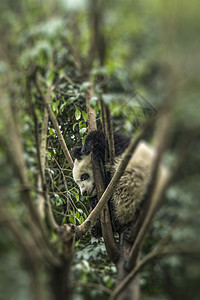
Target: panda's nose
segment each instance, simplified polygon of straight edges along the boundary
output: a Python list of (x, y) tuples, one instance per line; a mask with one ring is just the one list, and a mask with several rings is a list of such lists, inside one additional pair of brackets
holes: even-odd
[(87, 196), (87, 192), (86, 190), (83, 192), (83, 196)]

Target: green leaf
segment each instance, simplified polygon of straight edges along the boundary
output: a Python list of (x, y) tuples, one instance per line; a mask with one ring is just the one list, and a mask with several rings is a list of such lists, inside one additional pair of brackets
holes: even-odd
[(73, 124), (73, 132), (75, 129), (76, 125), (78, 125), (78, 122), (77, 122)]
[(87, 121), (88, 117), (86, 112), (82, 111), (82, 115), (85, 122)]
[(79, 200), (79, 194), (75, 192), (74, 193), (76, 200), (80, 201)]
[(82, 139), (82, 144), (83, 146), (86, 138), (86, 134)]
[(72, 216), (69, 217), (69, 222), (75, 225), (76, 225), (76, 222), (74, 217)]
[(59, 72), (59, 77), (62, 78), (65, 76), (65, 73), (63, 69), (60, 69)]
[(82, 120), (79, 124), (79, 130), (83, 128), (86, 128), (86, 125)]
[(75, 212), (75, 216), (78, 220), (80, 217), (80, 215), (78, 211)]
[(46, 83), (48, 87), (52, 85), (54, 79), (55, 73), (53, 71), (49, 71), (47, 72)]
[(79, 120), (81, 117), (81, 111), (77, 108), (76, 107), (75, 116), (76, 120)]
[(80, 224), (82, 224), (84, 221), (83, 215), (82, 217), (81, 215), (79, 222), (80, 220)]
[(59, 100), (55, 102), (53, 102), (51, 103), (52, 109), (56, 116), (58, 114), (58, 110)]
[(52, 135), (54, 138), (55, 136), (55, 129), (51, 128), (49, 128), (49, 132), (51, 136)]

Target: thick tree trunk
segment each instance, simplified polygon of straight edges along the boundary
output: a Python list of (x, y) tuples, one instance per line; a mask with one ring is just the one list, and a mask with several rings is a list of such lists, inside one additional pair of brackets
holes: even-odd
[(72, 295), (71, 287), (69, 281), (70, 266), (70, 262), (66, 261), (63, 261), (63, 265), (54, 267), (52, 274), (51, 286), (52, 290), (52, 298), (55, 300), (59, 299), (60, 300), (67, 300), (71, 299), (71, 293)]
[[(122, 241), (120, 241), (120, 250), (121, 256), (117, 264), (117, 285), (128, 275), (130, 271), (128, 268), (127, 263), (128, 259), (131, 249), (132, 245), (128, 243), (121, 237)], [(116, 300), (139, 300), (140, 292), (139, 279), (139, 275), (137, 275), (128, 285), (119, 295)], [(137, 260), (136, 265), (137, 263), (140, 260)]]

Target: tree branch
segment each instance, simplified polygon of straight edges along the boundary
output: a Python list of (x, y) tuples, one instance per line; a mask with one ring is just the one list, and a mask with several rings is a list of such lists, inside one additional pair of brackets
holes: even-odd
[[(117, 262), (120, 256), (120, 253), (114, 238), (111, 221), (109, 207), (107, 202), (106, 204), (100, 215), (101, 224), (103, 236), (107, 252), (109, 257), (114, 263)], [(112, 123), (110, 113), (108, 108), (104, 103), (102, 99), (101, 101), (101, 106), (103, 125), (102, 123), (104, 130), (105, 138), (108, 139), (109, 152), (110, 156), (110, 160), (111, 162), (114, 157), (114, 141), (112, 127)], [(106, 150), (105, 152), (105, 162), (107, 162), (108, 158), (108, 154)], [(101, 196), (97, 198), (100, 199), (103, 193), (102, 191)], [(113, 144), (111, 141), (112, 138)]]
[(169, 136), (169, 129), (170, 125), (169, 118), (169, 113), (163, 113), (159, 119), (159, 121), (157, 124), (157, 129), (158, 127), (157, 134), (156, 157), (154, 163), (153, 163), (151, 180), (147, 190), (145, 199), (144, 200), (142, 210), (140, 213), (136, 222), (133, 226), (131, 234), (133, 239), (135, 239), (134, 243), (131, 250), (127, 264), (128, 267), (131, 268), (133, 267), (136, 261), (139, 252), (142, 246), (142, 243), (154, 215), (158, 207), (158, 203), (163, 195), (168, 185), (169, 175), (168, 173), (162, 175), (165, 176), (165, 182), (162, 183), (162, 186), (159, 192), (159, 197), (154, 194), (155, 187), (157, 182), (157, 178), (160, 165), (161, 158), (166, 146)]
[(26, 90), (25, 92), (26, 96), (26, 100), (28, 104), (29, 109), (34, 121), (35, 140), (36, 144), (37, 154), (38, 163), (38, 167), (40, 174), (40, 175), (42, 182), (42, 186), (44, 183), (44, 174), (42, 169), (41, 160), (40, 146), (39, 139), (39, 138), (38, 119), (32, 102), (31, 95), (31, 83), (30, 78), (26, 78)]
[[(41, 190), (44, 188), (44, 184), (46, 185), (44, 180), (45, 176), (45, 170), (46, 152), (47, 134), (48, 127), (48, 123), (49, 115), (46, 106), (44, 106), (44, 113), (42, 129), (41, 134), (40, 151), (40, 155), (41, 165), (43, 177), (38, 177), (38, 189)], [(44, 219), (45, 215), (45, 200), (43, 195), (39, 194), (38, 195), (37, 199), (38, 205), (38, 212), (42, 219)], [(43, 178), (43, 181), (42, 179)]]
[(48, 193), (49, 192), (45, 191), (44, 196), (45, 198), (46, 208), (49, 224), (52, 230), (57, 233), (58, 232), (60, 227), (57, 223), (54, 217), (54, 214), (53, 214), (51, 205)]
[[(31, 195), (29, 186), (30, 186), (27, 169), (24, 159), (23, 152), (24, 154), (22, 140), (21, 135), (19, 130), (19, 132), (15, 130), (19, 123), (17, 124), (15, 123), (20, 121), (18, 119), (14, 124), (10, 108), (9, 103), (3, 107), (6, 124), (7, 125), (9, 141), (7, 146), (7, 154), (13, 165), (17, 173), (17, 175), (20, 180), (21, 185), (22, 189), (21, 191), (23, 196), (24, 203), (28, 208), (31, 220), (36, 223), (46, 242), (48, 240), (44, 225), (42, 221), (34, 204), (33, 199)], [(14, 117), (17, 119), (17, 116)]]
[(39, 83), (37, 79), (35, 79), (35, 84), (42, 98), (47, 109), (49, 113), (50, 118), (56, 131), (57, 135), (61, 145), (62, 149), (67, 160), (71, 169), (73, 168), (73, 161), (70, 154), (65, 142), (65, 141), (59, 127), (59, 125), (55, 116), (51, 108), (49, 101), (42, 91), (42, 90)]
[[(31, 99), (30, 84), (30, 78), (27, 78), (26, 86), (26, 90), (27, 100), (32, 114), (35, 122), (35, 126), (36, 146), (37, 150), (38, 162), (40, 173), (39, 180), (38, 178), (39, 185), (40, 183), (39, 189), (44, 190), (43, 194), (39, 194), (38, 199), (39, 203), (38, 204), (38, 212), (42, 219), (44, 219), (44, 202), (46, 202), (46, 209), (49, 222), (49, 223), (51, 227), (54, 232), (57, 232), (59, 227), (55, 220), (51, 207), (49, 196), (46, 190), (45, 176), (45, 165), (46, 143), (47, 138), (48, 120), (48, 109), (45, 104), (44, 109), (44, 119), (41, 137), (41, 145), (39, 145), (39, 136), (38, 127), (37, 116), (34, 109)], [(47, 96), (44, 95), (40, 88), (44, 102), (49, 103), (51, 91), (49, 87), (48, 90)], [(39, 85), (38, 86), (40, 89)]]
[(88, 89), (86, 93), (86, 108), (87, 114), (88, 120), (87, 118), (88, 126), (88, 132), (90, 132), (97, 129), (96, 120), (96, 115), (95, 111), (90, 105), (90, 99), (94, 96), (94, 92), (92, 83), (91, 81), (91, 85)]
[[(139, 251), (145, 234), (148, 226), (153, 216), (157, 210), (163, 195), (166, 189), (175, 177), (183, 162), (187, 154), (189, 141), (184, 139), (180, 145), (178, 145), (176, 152), (179, 159), (171, 172), (167, 174), (164, 184), (157, 198), (153, 198), (153, 194), (152, 195), (152, 206), (150, 207), (150, 211), (147, 217), (147, 223), (145, 219), (140, 231), (132, 248), (127, 264), (127, 268), (130, 268), (130, 264), (135, 267), (131, 271), (114, 291), (110, 299), (115, 299), (126, 287), (133, 279), (137, 274), (148, 262), (157, 257), (161, 257), (166, 255), (181, 254), (186, 254), (195, 253), (199, 254), (199, 249), (200, 245), (191, 249), (191, 247), (189, 244), (175, 245), (166, 245), (171, 237), (171, 233), (174, 228), (177, 224), (177, 221), (166, 236), (167, 237), (163, 238), (155, 250), (148, 254), (144, 259), (139, 262), (139, 264), (135, 265), (135, 256)], [(164, 144), (162, 145), (157, 144), (157, 146), (160, 150), (164, 149)], [(191, 137), (189, 138), (190, 142), (198, 134), (196, 133)], [(165, 132), (162, 130), (160, 130), (160, 134)], [(153, 193), (151, 184), (150, 186), (151, 192)], [(159, 125), (159, 129), (164, 127)], [(155, 162), (155, 166), (159, 163), (157, 162), (159, 161)], [(159, 160), (159, 154), (156, 159)], [(140, 239), (141, 245), (139, 242)]]
[[(48, 112), (46, 106), (44, 106), (44, 117), (41, 135), (41, 143), (39, 140), (38, 119), (32, 102), (31, 95), (31, 81), (32, 73), (26, 80), (26, 99), (28, 103), (30, 111), (33, 117), (35, 126), (35, 133), (36, 145), (38, 161), (39, 174), (38, 175), (38, 189), (42, 191), (45, 187), (45, 168), (46, 148), (47, 135), (48, 125), (48, 116), (49, 118)], [(45, 214), (44, 207), (44, 197), (45, 196), (40, 193), (37, 200), (38, 201), (37, 205), (38, 209), (38, 212), (42, 219), (44, 219)], [(47, 98), (49, 99), (50, 95), (50, 88), (48, 88)]]
[(200, 249), (200, 245), (197, 246), (199, 247), (191, 247), (191, 244), (183, 244), (181, 245), (171, 245), (162, 247), (159, 246), (156, 248), (142, 259), (136, 266), (116, 288), (113, 292), (109, 300), (113, 300), (117, 299), (117, 297), (126, 287), (129, 283), (138, 273), (138, 272), (142, 270), (146, 264), (155, 259), (158, 258), (169, 255), (180, 255), (197, 254), (199, 257)]
[[(110, 219), (110, 214), (109, 209), (107, 204), (106, 203), (104, 208), (100, 213), (99, 211), (101, 224), (103, 239), (104, 237), (104, 241), (107, 252), (108, 255), (111, 260), (116, 261), (119, 257), (119, 252), (116, 246), (116, 244), (113, 236), (112, 227)], [(97, 194), (98, 199), (100, 199), (105, 189), (103, 177), (102, 170), (101, 162), (95, 158), (95, 155), (93, 155), (92, 160), (94, 177)], [(86, 98), (86, 103), (87, 113), (90, 118), (88, 118), (88, 124), (89, 132), (96, 129), (96, 115), (94, 109), (92, 109), (88, 102), (88, 98)], [(90, 88), (89, 92), (93, 94), (93, 90)]]
[(84, 67), (83, 69), (83, 63), (76, 47), (69, 42), (69, 40), (67, 40), (66, 35), (62, 40), (63, 44), (68, 48), (74, 60), (74, 64), (76, 68), (80, 71), (83, 71)]
[[(106, 106), (104, 102), (101, 98), (101, 107), (103, 124), (103, 129), (106, 139), (107, 137), (109, 150), (110, 161), (112, 164), (113, 159), (115, 156), (114, 136), (113, 131), (112, 120), (111, 116), (110, 111), (107, 105)], [(106, 163), (107, 161), (107, 156), (105, 159)]]
[(90, 27), (93, 29), (91, 30), (93, 34), (91, 38), (90, 45), (88, 61), (88, 65), (91, 69), (94, 59), (97, 57), (101, 66), (105, 65), (104, 64), (106, 47), (105, 46), (105, 38), (103, 34), (102, 35), (103, 17), (103, 8), (102, 1), (100, 0), (90, 0), (90, 19), (89, 17), (90, 23)]

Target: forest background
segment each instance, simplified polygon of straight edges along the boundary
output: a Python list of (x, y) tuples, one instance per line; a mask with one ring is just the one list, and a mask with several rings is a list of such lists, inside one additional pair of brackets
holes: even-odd
[[(98, 124), (101, 120), (100, 98), (110, 108), (114, 130), (132, 136), (139, 133), (142, 125), (149, 117), (149, 112), (159, 116), (163, 106), (170, 103), (173, 121), (170, 128), (171, 139), (164, 156), (165, 163), (170, 168), (175, 165), (177, 158), (175, 154), (177, 145), (179, 150), (187, 150), (176, 177), (166, 193), (161, 206), (154, 218), (145, 240), (142, 255), (150, 253), (157, 243), (170, 232), (170, 241), (175, 245), (174, 254), (154, 261), (146, 265), (140, 275), (141, 299), (199, 299), (200, 292), (199, 283), (200, 278), (199, 257), (200, 242), (199, 185), (200, 146), (199, 135), (200, 124), (199, 113), (199, 88), (200, 74), (199, 37), (200, 29), (198, 1), (147, 1), (117, 0), (113, 1), (49, 0), (42, 1), (28, 0), (17, 1), (11, 0), (1, 0), (0, 5), (0, 260), (0, 299), (45, 299), (50, 296), (47, 282), (51, 279), (52, 286), (59, 285), (60, 278), (53, 276), (50, 269), (44, 267), (41, 262), (57, 264), (57, 257), (62, 251), (61, 242), (53, 229), (55, 224), (48, 221), (45, 214), (53, 214), (52, 220), (61, 226), (66, 223), (81, 225), (89, 213), (89, 206), (80, 195), (78, 188), (73, 182), (70, 165), (58, 136), (53, 118), (49, 117), (45, 101), (49, 103), (67, 147), (70, 151), (74, 146), (83, 142), (87, 133), (88, 116), (84, 99), (89, 98), (90, 106), (95, 110)], [(105, 299), (115, 287), (116, 268), (107, 255), (103, 239), (96, 239), (88, 232), (83, 238), (76, 242), (75, 251), (70, 273), (70, 283), (73, 287), (73, 299)], [(48, 234), (43, 236), (38, 232), (34, 222), (38, 211), (44, 223)], [(45, 204), (42, 195), (44, 179), (49, 202)], [(54, 256), (48, 247), (49, 243), (57, 255)], [(44, 144), (42, 138), (46, 129), (47, 135)], [(148, 140), (152, 142), (150, 134)], [(42, 245), (42, 251), (38, 244)], [(176, 247), (182, 245), (181, 249)]]

